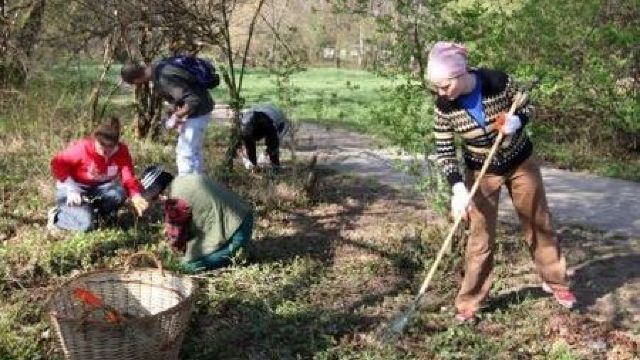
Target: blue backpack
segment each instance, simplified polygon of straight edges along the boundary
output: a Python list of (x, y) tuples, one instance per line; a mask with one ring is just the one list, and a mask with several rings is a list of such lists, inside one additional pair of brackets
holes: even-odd
[(220, 77), (216, 72), (214, 66), (208, 61), (201, 58), (191, 56), (179, 55), (173, 57), (167, 58), (161, 61), (156, 68), (156, 74), (159, 74), (163, 67), (168, 64), (186, 70), (195, 78), (198, 85), (206, 89), (212, 89), (216, 87), (220, 84)]

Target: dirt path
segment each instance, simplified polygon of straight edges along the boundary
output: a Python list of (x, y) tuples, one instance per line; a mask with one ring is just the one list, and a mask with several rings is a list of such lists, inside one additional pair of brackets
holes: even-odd
[[(604, 232), (606, 237), (617, 235), (640, 238), (640, 183), (637, 183), (544, 167), (542, 171), (548, 199), (554, 218), (559, 225), (577, 225)], [(396, 164), (400, 162), (408, 163), (413, 160), (410, 156), (397, 154), (387, 149), (378, 149), (374, 140), (369, 137), (342, 129), (330, 128), (312, 124), (303, 124), (298, 135), (298, 152), (304, 154), (318, 153), (323, 164), (342, 171), (347, 171), (363, 177), (372, 177), (383, 184), (401, 188), (410, 189), (415, 185), (417, 178), (402, 173)], [(503, 190), (501, 197), (500, 215), (503, 221), (513, 223), (517, 220), (507, 192)]]
[[(576, 225), (604, 232), (607, 237), (618, 235), (640, 239), (640, 183), (626, 181), (567, 171), (543, 166), (542, 171), (549, 203), (556, 223), (564, 225)], [(412, 157), (392, 150), (382, 148), (369, 136), (342, 129), (307, 123), (303, 123), (297, 133), (297, 151), (299, 155), (310, 156), (315, 152), (319, 157), (319, 164), (365, 177), (373, 178), (381, 184), (401, 189), (412, 190), (418, 179), (400, 172), (398, 164), (413, 162)], [(507, 193), (504, 188), (501, 197), (500, 215), (503, 222), (517, 223), (514, 211)], [(228, 112), (222, 107), (214, 112), (215, 121), (224, 122), (228, 117)]]

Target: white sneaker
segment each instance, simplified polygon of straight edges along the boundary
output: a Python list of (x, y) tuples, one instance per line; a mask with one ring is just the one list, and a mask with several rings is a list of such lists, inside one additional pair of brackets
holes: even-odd
[(263, 153), (261, 153), (258, 157), (257, 162), (258, 166), (265, 166), (269, 164), (270, 162), (270, 160), (267, 154)]
[(46, 227), (49, 232), (52, 233), (56, 233), (60, 231), (60, 228), (55, 224), (56, 220), (56, 218), (59, 212), (59, 208), (57, 206), (48, 210), (47, 217), (47, 223)]
[(243, 156), (242, 161), (244, 166), (246, 170), (251, 170), (255, 167), (248, 158), (244, 157)]

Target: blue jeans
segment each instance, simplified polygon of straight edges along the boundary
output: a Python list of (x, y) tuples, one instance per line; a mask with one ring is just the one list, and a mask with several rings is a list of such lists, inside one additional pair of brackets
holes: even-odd
[(211, 117), (211, 112), (207, 114), (188, 118), (183, 125), (179, 135), (176, 147), (176, 162), (179, 175), (194, 174), (198, 174), (203, 172), (203, 166), (202, 151), (205, 133)]
[(83, 195), (94, 200), (88, 204), (83, 202), (80, 206), (70, 206), (66, 205), (66, 187), (57, 186), (56, 193), (56, 202), (58, 206), (58, 210), (56, 216), (55, 225), (59, 228), (67, 230), (81, 231), (85, 232), (93, 229), (96, 220), (96, 216), (114, 216), (117, 210), (124, 202), (126, 198), (125, 192), (121, 185), (115, 182), (109, 182), (90, 188), (86, 188)]
[(231, 263), (231, 259), (238, 249), (242, 247), (251, 239), (253, 228), (254, 219), (252, 214), (250, 212), (244, 219), (239, 227), (230, 238), (229, 242), (220, 249), (193, 261), (188, 262), (185, 266), (189, 271), (194, 272), (205, 270), (211, 270), (226, 266)]

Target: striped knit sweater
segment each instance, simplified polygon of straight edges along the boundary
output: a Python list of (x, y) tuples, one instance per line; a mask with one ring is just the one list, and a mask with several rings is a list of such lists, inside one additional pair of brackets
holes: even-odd
[[(500, 112), (508, 112), (516, 92), (520, 90), (512, 79), (506, 74), (499, 71), (479, 68), (473, 72), (481, 78), (482, 88), (482, 98), (487, 124), (485, 128), (481, 128), (456, 100), (451, 101), (440, 95), (436, 100), (435, 112), (436, 116), (435, 131), (437, 162), (442, 168), (447, 178), (448, 182), (452, 185), (463, 180), (458, 164), (454, 142), (454, 134), (461, 135), (464, 146), (463, 156), (466, 166), (471, 170), (480, 170), (498, 133), (493, 124)], [(501, 147), (494, 156), (488, 169), (489, 173), (502, 175), (514, 169), (532, 154), (532, 143), (523, 130), (524, 126), (532, 114), (532, 108), (528, 102), (516, 111), (522, 122), (522, 127), (511, 137), (510, 141), (503, 141)]]

